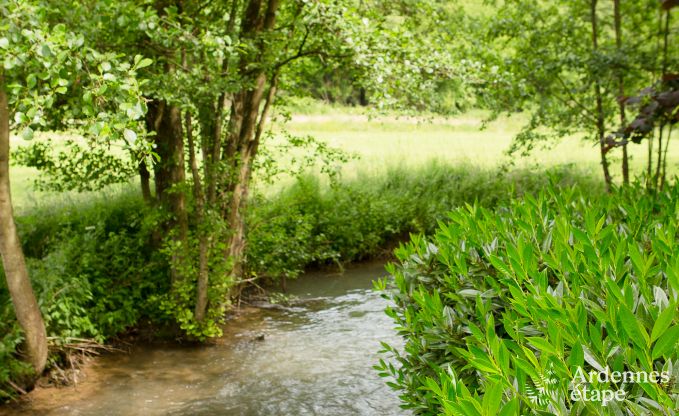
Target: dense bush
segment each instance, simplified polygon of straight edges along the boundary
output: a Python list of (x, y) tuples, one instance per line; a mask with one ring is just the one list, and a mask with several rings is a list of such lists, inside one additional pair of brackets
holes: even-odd
[[(389, 266), (395, 285), (388, 288), (386, 280), (379, 285), (393, 304), (387, 310), (407, 342), (403, 350), (384, 345), (394, 358), (391, 362), (382, 361), (378, 368), (383, 376), (395, 378), (390, 385), (401, 392), (404, 403), (418, 414), (467, 415), (617, 415), (676, 414), (679, 407), (679, 350), (679, 312), (677, 305), (679, 290), (679, 186), (659, 195), (650, 195), (635, 187), (604, 197), (583, 196), (577, 189), (550, 189), (534, 197), (527, 195), (493, 210), (471, 204), (453, 211), (431, 238), (417, 237), (397, 250), (398, 264)], [(620, 372), (666, 372), (658, 382), (635, 379), (620, 380)], [(589, 371), (597, 372), (599, 379), (589, 380)], [(613, 400), (609, 392), (624, 391)]]
[(257, 275), (296, 277), (308, 265), (335, 262), (351, 262), (374, 256), (413, 233), (431, 233), (451, 209), (475, 201), (482, 206), (491, 207), (514, 196), (536, 191), (546, 186), (551, 181), (561, 186), (577, 184), (592, 194), (599, 193), (602, 188), (600, 184), (568, 167), (553, 170), (549, 172), (520, 171), (504, 174), (494, 170), (482, 170), (469, 166), (455, 166), (433, 163), (418, 169), (400, 167), (386, 168), (381, 176), (361, 174), (356, 179), (323, 186), (315, 176), (303, 177), (292, 186), (269, 198), (259, 197), (253, 201), (248, 220), (248, 267)]
[[(150, 294), (167, 290), (168, 284), (166, 263), (150, 249), (148, 244), (153, 230), (148, 228), (143, 203), (136, 195), (125, 194), (110, 198), (96, 198), (87, 205), (38, 208), (19, 218), (18, 225), (27, 258), (27, 263), (35, 291), (44, 316), (50, 342), (51, 361), (58, 360), (61, 346), (69, 344), (73, 339), (86, 338), (102, 342), (136, 324), (140, 317), (151, 315), (154, 311), (147, 300)], [(17, 348), (22, 338), (7, 291), (3, 275), (0, 284), (0, 335), (0, 395), (0, 400), (9, 397), (13, 390), (7, 380), (17, 380), (29, 370), (17, 357)]]

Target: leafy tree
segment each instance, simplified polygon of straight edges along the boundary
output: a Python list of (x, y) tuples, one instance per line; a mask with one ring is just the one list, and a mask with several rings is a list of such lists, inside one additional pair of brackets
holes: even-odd
[[(648, 145), (647, 180), (648, 187), (655, 189), (662, 188), (666, 180), (667, 154), (673, 126), (679, 121), (679, 74), (670, 72), (677, 66), (676, 57), (670, 56), (671, 9), (678, 6), (677, 2), (663, 0), (658, 19), (658, 35), (661, 39), (656, 39), (656, 60), (660, 60), (660, 70), (652, 85), (639, 91), (636, 96), (626, 97), (620, 100), (621, 110), (626, 105), (631, 105), (639, 112), (631, 123), (621, 118), (621, 127), (615, 134), (624, 141), (639, 143), (646, 137)], [(658, 145), (655, 166), (655, 172), (653, 175), (653, 158), (654, 134), (657, 130)], [(640, 42), (651, 42), (646, 39), (641, 39)], [(663, 148), (663, 138), (665, 141)]]
[(9, 176), (9, 159), (10, 131), (20, 131), (25, 140), (32, 140), (34, 130), (42, 129), (71, 128), (80, 130), (86, 140), (109, 142), (122, 139), (130, 149), (137, 149), (132, 138), (137, 136), (138, 118), (146, 111), (139, 93), (139, 85), (134, 72), (147, 62), (138, 57), (131, 64), (117, 54), (101, 54), (86, 44), (83, 36), (69, 30), (62, 24), (57, 24), (43, 2), (4, 0), (0, 3), (3, 19), (0, 23), (2, 34), (0, 38), (0, 116), (0, 248), (7, 284), (19, 323), (24, 331), (27, 357), (36, 373), (40, 374), (45, 367), (47, 358), (47, 341), (44, 323), (31, 286), (13, 215)]
[[(71, 27), (80, 27), (80, 15), (93, 16), (94, 23), (81, 27), (88, 41), (114, 52), (147, 56), (154, 62), (141, 73), (148, 105), (145, 121), (147, 143), (153, 147), (153, 158), (133, 156), (127, 166), (137, 166), (144, 198), (162, 212), (157, 243), (171, 264), (172, 291), (155, 299), (159, 308), (190, 334), (200, 338), (220, 333), (215, 323), (221, 318), (228, 299), (239, 292), (245, 276), (244, 252), (246, 248), (244, 213), (247, 205), (250, 184), (266, 133), (266, 126), (280, 88), (294, 92), (294, 78), (305, 69), (328, 64), (353, 68), (353, 76), (375, 100), (388, 105), (416, 101), (434, 72), (443, 67), (440, 55), (423, 53), (413, 41), (416, 22), (422, 11), (405, 2), (393, 2), (239, 0), (217, 3), (186, 1), (100, 1), (84, 3), (71, 2), (51, 4)], [(45, 171), (78, 190), (89, 178), (54, 169)], [(34, 150), (34, 166), (56, 166), (53, 154)], [(116, 166), (98, 158), (111, 177), (125, 178)], [(91, 148), (70, 148), (73, 154), (93, 153)], [(289, 136), (296, 143), (316, 143)], [(151, 192), (151, 172), (155, 183), (155, 193)]]
[(603, 3), (595, 0), (583, 0), (560, 3), (531, 0), (517, 0), (504, 3), (498, 7), (496, 18), (489, 26), (488, 39), (495, 46), (483, 52), (481, 76), (485, 82), (480, 86), (487, 104), (499, 112), (504, 111), (527, 110), (532, 117), (514, 141), (511, 152), (528, 152), (538, 145), (552, 139), (583, 133), (598, 144), (604, 178), (608, 186), (612, 185), (613, 175), (609, 167), (611, 150), (621, 146), (623, 150), (623, 181), (629, 178), (628, 159), (626, 155), (627, 140), (617, 140), (611, 133), (627, 122), (620, 95), (628, 91), (637, 91), (657, 78), (661, 65), (655, 42), (644, 42), (637, 39), (655, 39), (657, 35), (656, 19), (660, 10), (657, 1)]

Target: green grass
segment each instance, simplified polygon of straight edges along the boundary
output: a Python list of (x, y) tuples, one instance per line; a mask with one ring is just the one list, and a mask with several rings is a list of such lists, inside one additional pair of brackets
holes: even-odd
[[(341, 170), (343, 177), (350, 179), (356, 177), (358, 172), (372, 172), (378, 174), (395, 165), (418, 168), (435, 160), (457, 166), (464, 165), (487, 169), (510, 164), (518, 168), (547, 169), (564, 165), (571, 165), (598, 178), (602, 178), (598, 148), (594, 142), (577, 137), (570, 137), (536, 150), (528, 157), (508, 156), (507, 152), (512, 140), (527, 120), (524, 114), (501, 118), (484, 127), (483, 122), (487, 114), (480, 111), (473, 111), (448, 118), (435, 117), (419, 118), (404, 116), (389, 116), (359, 113), (353, 108), (348, 111), (338, 107), (325, 107), (316, 105), (304, 114), (295, 114), (283, 128), (296, 135), (311, 135), (337, 148), (356, 154), (358, 158), (344, 165)], [(645, 166), (647, 148), (645, 144), (630, 144), (629, 149), (632, 176), (641, 174)], [(668, 154), (668, 173), (672, 175), (679, 172), (679, 147), (671, 145)], [(621, 175), (620, 168), (621, 149), (616, 149), (609, 154), (614, 181), (620, 182)], [(287, 163), (300, 154), (287, 155)], [(290, 182), (284, 180), (279, 184), (283, 186)]]
[[(360, 108), (334, 106), (306, 100), (293, 100), (289, 110), (294, 114), (289, 122), (284, 125), (278, 122), (274, 126), (274, 132), (284, 128), (296, 136), (310, 135), (335, 147), (358, 156), (340, 168), (342, 179), (355, 179), (361, 174), (383, 174), (392, 166), (412, 168), (423, 167), (435, 160), (439, 163), (488, 169), (513, 163), (516, 168), (541, 170), (566, 165), (576, 166), (578, 171), (601, 178), (598, 148), (592, 142), (573, 137), (565, 139), (550, 148), (537, 150), (529, 157), (510, 158), (506, 153), (514, 136), (526, 120), (523, 114), (498, 119), (484, 128), (482, 122), (488, 114), (480, 111), (473, 111), (448, 118), (432, 117), (415, 118), (403, 115), (379, 115)], [(36, 205), (48, 205), (84, 201), (91, 198), (92, 194), (36, 192), (32, 185), (37, 173), (34, 169), (13, 166), (11, 172), (13, 200), (19, 214)], [(632, 175), (641, 174), (646, 162), (646, 143), (639, 145), (629, 145)], [(271, 184), (259, 185), (258, 189), (266, 194), (271, 194), (295, 182), (290, 176), (281, 175)], [(670, 176), (679, 173), (679, 146), (670, 146), (668, 157), (668, 171)], [(618, 184), (621, 178), (619, 162), (621, 154), (619, 149), (611, 152), (611, 169)], [(284, 165), (290, 165), (300, 158), (301, 153), (278, 155)], [(116, 194), (129, 185), (106, 189), (107, 194)], [(276, 134), (268, 144), (279, 144), (281, 139)], [(22, 145), (16, 138), (11, 145)]]

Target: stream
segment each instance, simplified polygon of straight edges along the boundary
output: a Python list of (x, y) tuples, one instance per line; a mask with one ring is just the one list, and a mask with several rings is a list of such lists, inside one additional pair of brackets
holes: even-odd
[(399, 405), (397, 394), (389, 389), (372, 368), (379, 358), (380, 340), (395, 345), (401, 344), (390, 319), (383, 312), (386, 302), (372, 290), (372, 280), (385, 274), (382, 263), (367, 263), (348, 268), (343, 274), (324, 272), (309, 273), (288, 283), (288, 294), (299, 300), (290, 307), (253, 308), (227, 323), (224, 336), (214, 346), (138, 345), (129, 353), (113, 353), (97, 358), (88, 370), (88, 377), (75, 387), (43, 389), (43, 394), (29, 400), (9, 414), (40, 415), (239, 415), (247, 416), (358, 415), (408, 415)]

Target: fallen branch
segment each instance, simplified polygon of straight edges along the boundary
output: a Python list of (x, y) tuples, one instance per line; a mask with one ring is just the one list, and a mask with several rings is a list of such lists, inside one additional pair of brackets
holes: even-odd
[(22, 395), (26, 395), (27, 393), (24, 389), (17, 385), (11, 380), (7, 379), (9, 380), (6, 380), (9, 385), (18, 392), (22, 394)]

